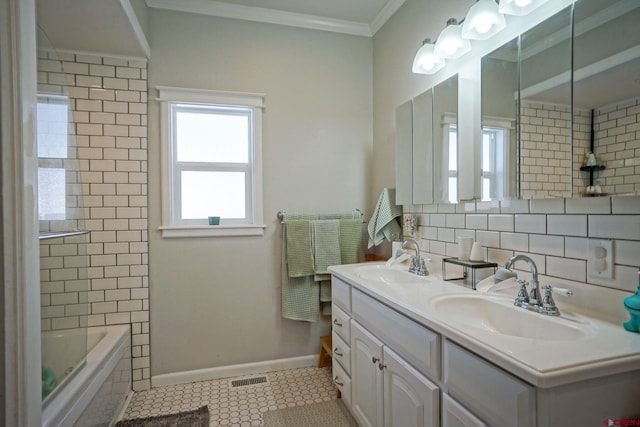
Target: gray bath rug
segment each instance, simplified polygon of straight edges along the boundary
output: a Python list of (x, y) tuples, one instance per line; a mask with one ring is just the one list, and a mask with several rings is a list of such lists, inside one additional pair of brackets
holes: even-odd
[(204, 406), (196, 410), (183, 412), (173, 414), (156, 416), (119, 421), (114, 427), (209, 427), (209, 411), (207, 406)]
[(298, 406), (279, 410), (269, 411), (263, 413), (264, 427), (325, 427), (329, 426), (334, 427), (357, 427), (358, 425), (353, 418), (340, 399), (332, 399), (332, 400), (320, 403)]

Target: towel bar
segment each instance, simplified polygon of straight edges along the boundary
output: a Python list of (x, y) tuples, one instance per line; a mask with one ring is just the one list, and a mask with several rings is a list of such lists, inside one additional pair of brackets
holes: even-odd
[[(355, 208), (352, 212), (339, 213), (323, 214), (319, 214), (317, 215), (323, 219), (338, 219), (343, 218), (349, 213), (353, 215), (355, 220), (356, 213), (362, 219), (363, 215), (360, 209)], [(286, 212), (285, 210), (281, 210), (277, 212), (276, 218), (282, 223), (285, 223), (285, 218)], [(313, 214), (308, 214), (311, 215)]]

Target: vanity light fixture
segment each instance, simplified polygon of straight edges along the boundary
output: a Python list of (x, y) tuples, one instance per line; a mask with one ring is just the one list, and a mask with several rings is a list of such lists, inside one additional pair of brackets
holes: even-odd
[[(476, 4), (471, 7), (464, 21), (462, 28), (462, 37), (474, 40), (485, 40), (491, 37), (506, 28), (506, 21), (504, 16), (498, 10), (498, 5), (495, 0), (478, 0)], [(524, 0), (515, 0), (519, 2)]]
[(455, 18), (452, 18), (447, 21), (447, 25), (440, 34), (435, 44), (435, 54), (446, 59), (455, 59), (462, 56), (471, 50), (470, 41), (462, 37), (462, 27)]
[(528, 14), (535, 9), (541, 5), (547, 2), (549, 0), (500, 0), (498, 9), (500, 13), (519, 16), (523, 16)]
[(434, 74), (445, 66), (445, 61), (442, 57), (435, 54), (435, 45), (431, 43), (431, 39), (428, 38), (424, 40), (423, 44), (416, 54), (413, 63), (412, 72), (418, 74)]

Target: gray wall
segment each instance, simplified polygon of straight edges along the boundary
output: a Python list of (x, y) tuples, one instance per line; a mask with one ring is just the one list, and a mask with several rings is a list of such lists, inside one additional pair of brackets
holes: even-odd
[(376, 34), (373, 38), (374, 44), (374, 63), (373, 67), (374, 81), (374, 149), (371, 197), (375, 201), (383, 187), (395, 187), (395, 110), (397, 106), (418, 95), (432, 86), (433, 77), (412, 73), (412, 65), (415, 54), (427, 36), (434, 42), (445, 25), (447, 19), (453, 17), (460, 19), (464, 17), (472, 3), (467, 0), (427, 1), (421, 0), (407, 0), (404, 4)]
[[(280, 311), (280, 267), (281, 227), (275, 216), (279, 210), (313, 212), (342, 211), (360, 207), (369, 217), (372, 144), (372, 40), (368, 38), (151, 9), (149, 17), (149, 41), (152, 51), (149, 67), (149, 224), (150, 260), (151, 366), (153, 375), (315, 354), (318, 350), (319, 336), (330, 331), (329, 323), (311, 324), (281, 319)], [(263, 119), (264, 216), (267, 227), (264, 237), (172, 239), (162, 239), (158, 230), (161, 223), (160, 157), (159, 142), (159, 104), (153, 101), (156, 85), (219, 90), (265, 93), (267, 106)]]

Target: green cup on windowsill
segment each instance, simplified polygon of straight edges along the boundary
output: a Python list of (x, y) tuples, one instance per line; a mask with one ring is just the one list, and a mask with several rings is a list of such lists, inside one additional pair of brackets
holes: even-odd
[(220, 217), (218, 216), (210, 216), (209, 215), (208, 220), (209, 225), (219, 225), (220, 223)]

